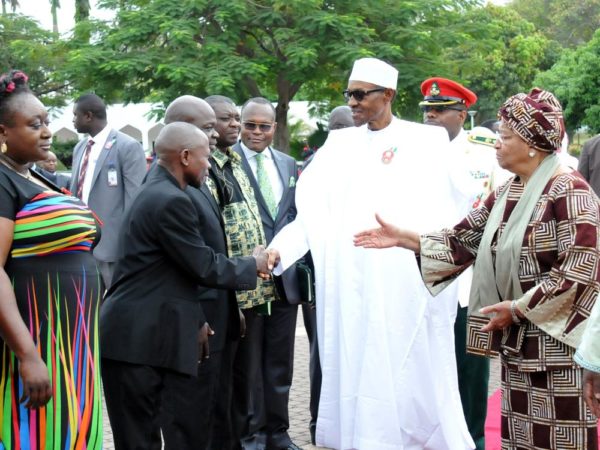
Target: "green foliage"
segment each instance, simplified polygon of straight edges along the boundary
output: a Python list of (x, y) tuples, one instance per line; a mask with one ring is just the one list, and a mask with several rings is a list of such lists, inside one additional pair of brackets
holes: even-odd
[(581, 46), (576, 49), (565, 51), (559, 61), (549, 70), (540, 74), (536, 79), (536, 83), (542, 87), (551, 91), (557, 96), (562, 103), (565, 115), (565, 120), (568, 130), (573, 131), (586, 124), (595, 133), (600, 132), (600, 104), (598, 100), (600, 96), (600, 79), (598, 75), (600, 71), (600, 29), (587, 44)]
[(310, 148), (314, 148), (318, 149), (324, 144), (327, 138), (328, 132), (326, 125), (319, 122), (317, 125), (317, 129), (308, 137), (307, 142)]
[(54, 35), (50, 32), (42, 29), (38, 22), (19, 14), (0, 15), (0, 50), (1, 72), (3, 73), (11, 69), (19, 69), (28, 74), (30, 87), (41, 99), (47, 106), (64, 106), (68, 85), (57, 77), (57, 70), (64, 62), (64, 53), (61, 49), (61, 45), (55, 41)]
[(117, 12), (114, 24), (94, 23), (90, 43), (75, 42), (65, 69), (70, 79), (76, 80), (79, 91), (93, 89), (108, 100), (131, 102), (148, 101), (166, 104), (181, 94), (207, 95), (217, 93), (230, 96), (241, 103), (251, 96), (261, 95), (277, 102), (277, 128), (276, 143), (280, 148), (288, 149), (287, 111), (290, 100), (338, 101), (353, 61), (361, 56), (377, 56), (394, 64), (400, 70), (398, 108), (412, 108), (418, 98), (418, 84), (438, 63), (445, 47), (459, 38), (458, 29), (444, 27), (449, 19), (478, 4), (479, 0), (431, 0), (424, 2), (389, 0), (367, 0), (359, 2), (352, 0), (226, 0), (103, 0), (100, 4)]
[(57, 170), (70, 169), (72, 165), (72, 158), (73, 150), (78, 141), (74, 140), (62, 142), (60, 142), (53, 138), (52, 147), (52, 151), (56, 154), (57, 158), (62, 165), (59, 164)]
[(559, 43), (563, 46), (573, 48), (589, 41), (600, 26), (600, 0), (513, 0), (509, 6), (516, 11), (524, 18), (535, 25), (538, 30), (543, 33), (546, 37)]
[(556, 57), (557, 49), (551, 42), (535, 29), (534, 25), (523, 19), (514, 10), (489, 4), (484, 7), (468, 11), (460, 18), (463, 32), (463, 38), (460, 44), (448, 49), (447, 59), (457, 63), (445, 73), (451, 77), (461, 81), (478, 95), (479, 99), (473, 108), (478, 111), (476, 118), (477, 123), (496, 117), (497, 110), (506, 98), (519, 92), (528, 91), (532, 86), (533, 80), (539, 71), (549, 68)]

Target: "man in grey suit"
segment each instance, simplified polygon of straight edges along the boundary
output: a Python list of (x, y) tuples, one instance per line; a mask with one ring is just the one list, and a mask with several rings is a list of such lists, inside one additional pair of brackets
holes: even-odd
[(134, 193), (141, 184), (146, 171), (145, 155), (140, 143), (125, 134), (111, 128), (107, 122), (106, 106), (101, 98), (94, 94), (84, 94), (75, 101), (73, 123), (78, 133), (87, 133), (89, 136), (79, 142), (74, 149), (70, 190), (75, 195), (87, 203), (102, 222), (102, 231), (101, 238), (94, 251), (106, 290), (110, 287), (115, 263), (119, 254), (118, 245), (118, 232), (124, 213), (129, 206)]
[[(251, 396), (253, 408), (248, 425), (248, 435), (241, 440), (244, 449), (288, 450), (299, 450), (287, 433), (289, 426), (288, 403), (292, 379), (295, 333), (298, 305), (301, 300), (294, 266), (275, 280), (278, 299), (268, 304), (270, 310), (246, 315), (247, 327), (245, 339), (240, 342), (241, 351), (248, 352), (260, 362)], [(275, 111), (271, 103), (263, 98), (251, 98), (242, 107), (241, 118), (242, 122), (241, 139), (233, 148), (241, 157), (243, 167), (253, 188), (261, 217), (266, 241), (270, 242), (275, 234), (288, 223), (294, 220), (296, 214), (295, 199), (295, 187), (297, 176), (297, 167), (294, 159), (270, 146), (275, 132)]]
[(600, 134), (593, 137), (584, 143), (579, 161), (578, 170), (581, 173), (591, 186), (596, 194), (600, 196)]

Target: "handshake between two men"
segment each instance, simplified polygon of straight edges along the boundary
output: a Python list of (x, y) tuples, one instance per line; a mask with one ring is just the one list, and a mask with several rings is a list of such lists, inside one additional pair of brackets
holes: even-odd
[(251, 255), (255, 258), (257, 267), (257, 273), (260, 278), (264, 280), (270, 279), (273, 268), (279, 263), (280, 259), (279, 252), (275, 249), (266, 249), (261, 245), (254, 247), (254, 249)]

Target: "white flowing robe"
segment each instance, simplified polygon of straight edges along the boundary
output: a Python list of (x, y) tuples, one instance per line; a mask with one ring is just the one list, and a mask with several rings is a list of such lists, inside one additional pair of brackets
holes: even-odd
[[(458, 218), (453, 208), (443, 155), (448, 144), (446, 130), (394, 119), (387, 128), (372, 132), (365, 126), (331, 132), (325, 144), (299, 179), (296, 195), (298, 217), (275, 237), (269, 247), (279, 249), (282, 259), (275, 272), (279, 273), (310, 249), (315, 263), (318, 341), (323, 375), (316, 436), (317, 444), (337, 449), (383, 450), (392, 449), (465, 449), (474, 447), (465, 424), (457, 386), (453, 328), (456, 311), (456, 290), (451, 287), (435, 298), (430, 297), (421, 279), (414, 253), (400, 248), (380, 250), (353, 247), (353, 236), (356, 232), (377, 226), (375, 212), (386, 220), (406, 228), (423, 232), (453, 225)], [(395, 153), (389, 165), (382, 162), (382, 152), (395, 148)]]

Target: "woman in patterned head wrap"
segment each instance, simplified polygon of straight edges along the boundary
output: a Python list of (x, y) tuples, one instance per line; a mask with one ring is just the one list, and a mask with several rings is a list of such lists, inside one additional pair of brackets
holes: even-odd
[(422, 235), (396, 227), (378, 218), (382, 227), (356, 234), (355, 245), (371, 248), (399, 246), (419, 253), (423, 278), (431, 293), (438, 293), (451, 282), (467, 267), (475, 263), (469, 310), (468, 352), (490, 356), (499, 353), (502, 365), (502, 448), (571, 449), (597, 449), (596, 421), (582, 398), (582, 369), (574, 364), (573, 356), (599, 291), (600, 217), (597, 200), (589, 185), (577, 172), (560, 164), (556, 153), (565, 132), (561, 105), (553, 94), (536, 88), (527, 94), (521, 93), (510, 97), (499, 110), (500, 128), (495, 148), (499, 165), (516, 174), (488, 197), (482, 207), (474, 210), (454, 228)]

